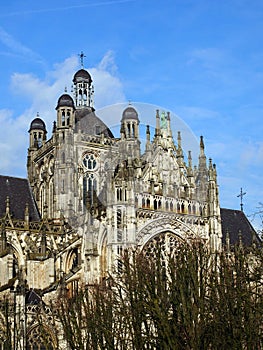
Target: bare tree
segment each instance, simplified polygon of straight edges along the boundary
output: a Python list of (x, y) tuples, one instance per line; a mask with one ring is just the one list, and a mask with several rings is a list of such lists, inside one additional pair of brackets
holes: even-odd
[(56, 304), (56, 315), (62, 326), (64, 336), (70, 348), (78, 350), (99, 349), (158, 349), (162, 350), (197, 349), (259, 349), (263, 347), (262, 332), (263, 298), (262, 293), (262, 279), (263, 267), (262, 250), (256, 248), (249, 251), (237, 246), (231, 253), (226, 251), (211, 253), (203, 243), (196, 242), (191, 245), (181, 244), (176, 250), (165, 256), (161, 246), (157, 245), (154, 253), (125, 251), (121, 259), (121, 269), (112, 276), (100, 283), (83, 288), (72, 298), (68, 298), (66, 294), (62, 294)]

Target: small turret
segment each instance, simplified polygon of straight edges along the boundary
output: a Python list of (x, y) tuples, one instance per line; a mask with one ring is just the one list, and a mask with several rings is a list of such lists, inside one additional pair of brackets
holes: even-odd
[(92, 84), (92, 79), (88, 71), (82, 68), (78, 71), (75, 74), (73, 78), (73, 88), (74, 94), (75, 104), (77, 108), (93, 107), (93, 102), (94, 88)]
[(65, 93), (66, 94), (61, 95), (58, 101), (56, 109), (57, 111), (57, 123), (56, 125), (58, 129), (61, 128), (68, 128), (73, 126), (74, 124), (74, 115), (75, 109), (74, 102), (71, 96)]
[(130, 106), (123, 111), (122, 118), (121, 122), (122, 128), (124, 131), (124, 135), (126, 139), (138, 139), (139, 133), (138, 126), (139, 128), (139, 120), (137, 111), (132, 107)]
[(36, 118), (31, 122), (29, 131), (30, 137), (30, 142), (29, 140), (30, 145), (30, 149), (37, 149), (41, 147), (45, 142), (47, 133), (45, 124), (43, 120), (39, 118), (39, 114), (37, 114), (37, 118)]

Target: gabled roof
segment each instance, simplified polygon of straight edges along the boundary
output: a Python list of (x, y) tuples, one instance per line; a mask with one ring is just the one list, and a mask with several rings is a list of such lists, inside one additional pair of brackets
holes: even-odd
[(10, 215), (15, 219), (24, 220), (25, 216), (25, 210), (27, 203), (29, 208), (29, 219), (33, 221), (40, 221), (40, 217), (33, 195), (29, 183), (27, 179), (0, 175), (0, 218), (4, 217), (6, 212), (6, 203), (7, 197), (9, 197)]
[(240, 239), (240, 234), (242, 238), (242, 244), (246, 246), (250, 246), (254, 243), (260, 243), (260, 239), (257, 233), (247, 218), (243, 211), (230, 209), (220, 208), (221, 214), (222, 228), (223, 240), (223, 244), (226, 244), (226, 238), (229, 234), (230, 245), (234, 245), (239, 243)]

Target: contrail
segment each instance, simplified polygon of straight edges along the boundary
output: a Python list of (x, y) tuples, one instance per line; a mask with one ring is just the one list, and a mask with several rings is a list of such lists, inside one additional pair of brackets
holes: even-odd
[(38, 13), (53, 12), (60, 11), (64, 11), (74, 9), (90, 7), (94, 7), (112, 5), (133, 2), (137, 0), (113, 0), (111, 1), (106, 1), (93, 3), (89, 3), (77, 5), (65, 6), (66, 7), (53, 8), (33, 10), (20, 11), (2, 14), (0, 14), (0, 17), (7, 17), (14, 16), (31, 14)]

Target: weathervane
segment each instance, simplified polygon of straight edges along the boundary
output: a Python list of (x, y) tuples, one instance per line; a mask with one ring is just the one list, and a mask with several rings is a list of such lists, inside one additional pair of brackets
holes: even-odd
[(239, 197), (240, 197), (240, 202), (241, 200), (240, 204), (241, 210), (243, 213), (243, 197), (245, 196), (246, 192), (243, 192), (243, 190), (241, 186), (240, 194), (236, 196)]
[(80, 59), (81, 67), (84, 68), (84, 57), (86, 57), (83, 52), (82, 50), (80, 54), (77, 55), (81, 58)]

